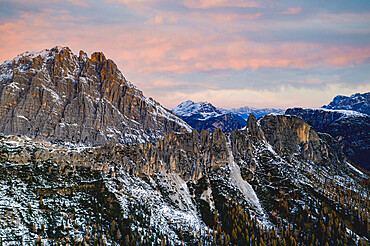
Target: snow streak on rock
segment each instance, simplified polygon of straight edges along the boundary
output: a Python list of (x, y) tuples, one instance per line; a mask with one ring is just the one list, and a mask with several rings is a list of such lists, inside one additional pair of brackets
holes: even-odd
[[(177, 174), (168, 174), (164, 172), (160, 173), (157, 180), (147, 176), (147, 182), (136, 176), (129, 175), (121, 169), (115, 179), (105, 179), (105, 183), (110, 192), (114, 193), (121, 206), (123, 213), (126, 218), (130, 217), (129, 210), (129, 204), (137, 204), (150, 210), (150, 226), (154, 229), (164, 232), (176, 243), (181, 243), (177, 233), (179, 227), (186, 228), (192, 233), (199, 231), (204, 230), (205, 226), (199, 217), (196, 211), (196, 207), (193, 203), (185, 182)], [(137, 229), (141, 231), (152, 230), (149, 228), (140, 228)], [(138, 209), (137, 213), (142, 212)]]
[(259, 215), (264, 215), (261, 205), (257, 196), (251, 185), (248, 182), (243, 179), (241, 175), (239, 166), (235, 163), (233, 155), (230, 146), (230, 142), (228, 142), (226, 146), (229, 154), (228, 161), (229, 161), (230, 175), (230, 179), (233, 184), (240, 189), (240, 190), (245, 197), (248, 202), (255, 210)]

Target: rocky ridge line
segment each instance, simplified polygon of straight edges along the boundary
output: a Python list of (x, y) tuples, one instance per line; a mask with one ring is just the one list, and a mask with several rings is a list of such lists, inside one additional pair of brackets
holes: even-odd
[(142, 92), (125, 79), (115, 63), (100, 52), (94, 52), (89, 59), (85, 52), (80, 51), (78, 56), (73, 54), (69, 47), (58, 47), (33, 53), (26, 52), (0, 65), (0, 132), (4, 134), (16, 134), (28, 136), (34, 139), (80, 143), (91, 145), (99, 145), (110, 142), (115, 143), (138, 143), (150, 142), (154, 143), (172, 131), (178, 132), (191, 131), (190, 127), (181, 119), (152, 99), (144, 96)]

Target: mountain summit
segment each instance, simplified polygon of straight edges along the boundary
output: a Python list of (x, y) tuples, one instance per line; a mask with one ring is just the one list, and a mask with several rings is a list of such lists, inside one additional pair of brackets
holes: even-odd
[(25, 135), (35, 139), (97, 145), (109, 142), (118, 143), (134, 143), (155, 142), (170, 132), (192, 131), (190, 127), (181, 119), (152, 99), (145, 97), (141, 91), (125, 79), (115, 63), (100, 52), (95, 52), (89, 57), (82, 50), (77, 57), (68, 47), (57, 46), (49, 50), (45, 49), (40, 52), (26, 52), (0, 65), (0, 132), (7, 134), (16, 134)]
[(188, 100), (180, 104), (175, 108), (172, 111), (176, 114), (180, 116), (190, 116), (194, 114), (201, 114), (203, 117), (203, 119), (208, 119), (206, 118), (218, 116), (222, 114), (222, 112), (210, 103), (208, 102), (200, 102), (196, 103), (190, 100)]
[(224, 112), (220, 109), (208, 102), (200, 102), (196, 103), (190, 100), (187, 100), (176, 107), (172, 111), (176, 114), (182, 117), (182, 119), (195, 129), (199, 131), (206, 130), (212, 132), (218, 128), (225, 132), (230, 132), (236, 129), (241, 129), (246, 125), (246, 121), (238, 115), (228, 112)]
[(350, 96), (345, 96), (339, 95), (334, 98), (332, 102), (331, 102), (327, 105), (323, 106), (323, 108), (339, 110), (351, 110), (370, 115), (370, 92), (367, 92), (367, 93), (360, 94), (362, 93), (357, 93)]

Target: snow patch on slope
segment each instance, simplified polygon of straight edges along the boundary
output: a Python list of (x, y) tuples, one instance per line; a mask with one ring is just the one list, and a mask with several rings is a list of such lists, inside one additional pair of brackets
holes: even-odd
[(364, 175), (364, 173), (359, 170), (352, 165), (350, 163), (346, 162), (349, 167), (356, 172), (361, 175)]
[[(123, 216), (129, 217), (129, 206), (131, 202), (140, 204), (149, 208), (151, 213), (150, 220), (150, 226), (155, 227), (160, 230), (168, 232), (169, 237), (178, 243), (181, 243), (175, 230), (179, 224), (184, 228), (188, 228), (190, 233), (198, 231), (205, 228), (205, 226), (197, 214), (195, 206), (192, 202), (186, 183), (177, 174), (168, 174), (163, 172), (158, 175), (158, 180), (148, 177), (150, 182), (146, 182), (138, 177), (128, 175), (124, 170), (120, 170), (115, 178), (105, 178), (105, 182), (106, 186), (110, 192), (114, 193), (123, 211)], [(163, 192), (169, 193), (170, 202)], [(177, 191), (177, 194), (174, 194), (171, 188)], [(173, 201), (180, 201), (177, 203)], [(141, 228), (143, 231), (145, 228)]]
[(203, 191), (203, 193), (201, 195), (200, 199), (201, 199), (207, 202), (209, 205), (211, 209), (211, 210), (215, 210), (215, 205), (213, 200), (212, 199), (212, 191), (210, 187), (208, 187), (207, 190)]
[(230, 146), (230, 142), (228, 142), (226, 146), (229, 154), (228, 161), (229, 161), (230, 177), (232, 183), (237, 186), (245, 197), (249, 204), (254, 208), (255, 208), (256, 212), (261, 215), (264, 215), (261, 205), (257, 196), (251, 185), (246, 181), (243, 179), (241, 175), (239, 166), (235, 163), (233, 155)]
[(321, 111), (333, 113), (338, 113), (342, 115), (342, 117), (368, 117), (368, 115), (358, 112), (350, 110), (339, 110), (335, 109), (319, 108), (291, 108), (290, 110), (298, 109), (302, 109), (307, 111), (307, 113), (317, 111)]

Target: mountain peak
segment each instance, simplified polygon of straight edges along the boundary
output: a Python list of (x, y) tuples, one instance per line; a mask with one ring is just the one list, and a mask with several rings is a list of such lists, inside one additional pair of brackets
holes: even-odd
[(340, 95), (336, 96), (328, 105), (324, 105), (323, 108), (329, 109), (342, 110), (351, 110), (370, 115), (370, 92), (367, 92), (367, 93), (360, 94), (362, 93), (357, 93), (350, 96), (346, 96)]
[(101, 62), (106, 61), (106, 58), (104, 54), (102, 53), (104, 52), (94, 52), (91, 56), (91, 61), (94, 62)]
[(43, 58), (50, 56), (54, 56), (54, 55), (59, 53), (62, 51), (68, 51), (69, 53), (73, 53), (72, 52), (69, 47), (57, 46), (55, 46), (50, 49), (44, 49), (40, 51), (27, 51), (20, 54), (12, 60), (18, 59), (24, 57), (34, 58), (40, 56)]
[(126, 80), (121, 72), (113, 61), (106, 58), (102, 52), (94, 52), (89, 60), (85, 52), (80, 51), (78, 57), (67, 47), (55, 46), (55, 47), (37, 52), (25, 52), (13, 59), (0, 65), (0, 132), (5, 134), (24, 135), (36, 139), (98, 145), (109, 142), (118, 143), (133, 143), (156, 142), (170, 132), (192, 131), (190, 127), (182, 120), (153, 100), (145, 97), (142, 92)]
[(198, 102), (196, 103), (190, 100), (181, 103), (175, 108), (172, 111), (176, 114), (183, 117), (184, 116), (190, 116), (194, 114), (201, 114), (205, 117), (207, 118), (222, 114), (223, 113), (210, 103), (208, 102)]

